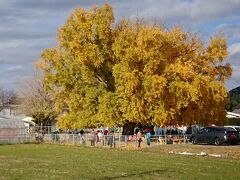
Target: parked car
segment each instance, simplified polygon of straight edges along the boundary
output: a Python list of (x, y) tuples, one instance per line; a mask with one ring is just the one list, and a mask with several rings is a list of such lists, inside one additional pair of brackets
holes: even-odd
[(231, 128), (239, 132), (240, 132), (240, 126), (225, 126), (223, 127)]
[(225, 143), (236, 144), (240, 141), (239, 132), (233, 129), (234, 128), (224, 127), (218, 127), (215, 126), (211, 127), (207, 127), (203, 128), (199, 131), (198, 132), (191, 135), (190, 138), (190, 142), (192, 142), (192, 144), (212, 144), (219, 145)]
[[(226, 127), (231, 128), (237, 131), (238, 131), (238, 137), (240, 138), (240, 126), (223, 126)], [(240, 139), (239, 141), (240, 144)]]

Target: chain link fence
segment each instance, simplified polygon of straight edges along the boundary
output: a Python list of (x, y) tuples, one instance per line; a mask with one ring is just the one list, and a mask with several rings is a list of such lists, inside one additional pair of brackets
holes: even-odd
[(64, 134), (57, 133), (54, 133), (50, 134), (42, 134), (33, 136), (29, 139), (34, 139), (35, 137), (35, 141), (40, 142), (52, 143), (57, 144), (79, 145), (88, 146), (108, 147), (117, 148), (134, 148), (139, 146), (140, 144), (140, 147), (149, 147), (166, 144), (184, 144), (189, 142), (189, 137), (184, 135), (157, 135), (151, 136), (150, 144), (147, 144), (147, 141), (145, 136), (142, 137), (141, 140), (137, 139), (137, 135), (122, 135), (119, 133), (112, 134), (108, 135), (104, 135), (100, 137), (98, 135), (86, 134), (83, 135), (79, 134), (70, 134), (62, 133)]
[(146, 147), (150, 147), (165, 144), (184, 144), (189, 142), (189, 136), (185, 135), (152, 135), (149, 144), (147, 144), (146, 136), (142, 136), (141, 140), (138, 139), (136, 135), (123, 135), (120, 133), (114, 133), (103, 135), (99, 137), (98, 134), (87, 133), (81, 134), (77, 132), (61, 132), (57, 131), (54, 127), (48, 126), (39, 126), (35, 127), (27, 127), (29, 128), (24, 127), (18, 128), (20, 127), (10, 128), (0, 128), (0, 144), (11, 143), (31, 143), (31, 142), (60, 144), (72, 145), (87, 146), (107, 147), (114, 148), (129, 148)]

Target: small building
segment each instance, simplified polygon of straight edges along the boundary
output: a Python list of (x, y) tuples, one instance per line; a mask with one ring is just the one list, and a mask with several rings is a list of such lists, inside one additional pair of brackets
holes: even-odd
[(29, 122), (22, 120), (27, 117), (25, 115), (20, 113), (18, 106), (14, 105), (9, 105), (0, 111), (0, 143), (9, 142), (7, 143), (12, 143), (21, 142), (26, 140), (28, 135), (29, 135), (29, 126), (33, 123), (29, 121)]

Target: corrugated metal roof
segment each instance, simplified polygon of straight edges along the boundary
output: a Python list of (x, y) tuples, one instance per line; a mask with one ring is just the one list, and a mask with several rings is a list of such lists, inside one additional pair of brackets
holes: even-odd
[(21, 120), (23, 119), (11, 118), (6, 118), (0, 117), (0, 128), (24, 128), (25, 126), (23, 121)]

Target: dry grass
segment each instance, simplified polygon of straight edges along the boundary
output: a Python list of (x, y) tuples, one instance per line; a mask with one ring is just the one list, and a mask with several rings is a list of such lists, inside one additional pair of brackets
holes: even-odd
[(206, 145), (201, 145), (183, 144), (175, 144), (171, 145), (162, 145), (144, 149), (144, 151), (152, 152), (157, 153), (163, 153), (167, 154), (170, 152), (178, 153), (181, 152), (195, 153), (199, 153), (203, 152), (209, 154), (216, 154), (221, 155), (221, 157), (233, 159), (239, 159), (240, 161), (240, 145), (231, 146), (227, 145), (222, 146)]

